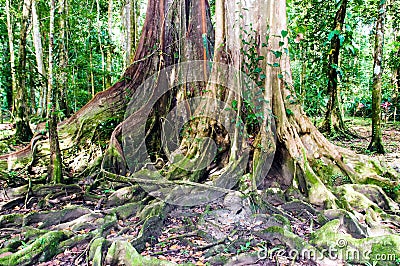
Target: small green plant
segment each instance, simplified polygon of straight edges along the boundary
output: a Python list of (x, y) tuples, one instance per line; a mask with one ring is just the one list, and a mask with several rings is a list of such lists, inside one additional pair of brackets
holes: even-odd
[(344, 176), (341, 174), (333, 174), (335, 175), (331, 175), (328, 180), (330, 186), (335, 186), (343, 184), (351, 183), (351, 181), (349, 177), (348, 176)]
[(156, 240), (155, 236), (151, 236), (149, 237), (150, 241), (151, 246), (152, 245), (157, 242), (157, 238)]
[(207, 215), (211, 213), (211, 212), (210, 208), (211, 209), (210, 205), (207, 205), (205, 208), (204, 213), (203, 211), (204, 215)]
[(189, 254), (188, 250), (184, 249), (182, 251), (181, 249), (181, 254), (184, 255), (189, 255)]
[(109, 189), (107, 189), (103, 190), (103, 193), (108, 194), (115, 192), (115, 190), (111, 188)]
[(22, 247), (24, 248), (28, 247), (28, 245), (25, 241), (21, 241)]
[(383, 189), (385, 193), (390, 194), (394, 194), (400, 191), (400, 184), (399, 184), (395, 186), (389, 186), (387, 185), (382, 188)]
[(11, 170), (8, 174), (8, 178), (12, 179), (18, 177), (18, 172), (12, 171)]
[[(259, 120), (264, 118), (264, 110), (254, 105), (254, 99), (260, 103), (265, 101), (264, 96), (266, 75), (262, 66), (265, 64), (265, 57), (260, 55), (259, 54), (259, 46), (257, 38), (256, 39), (257, 33), (250, 24), (250, 29), (240, 28), (242, 32), (240, 36), (242, 44), (241, 52), (243, 55), (243, 62), (242, 71), (247, 74), (251, 81), (245, 79), (244, 81), (245, 89), (243, 93), (243, 117), (246, 122), (246, 125), (250, 131), (257, 130)], [(237, 101), (232, 102), (233, 110), (239, 110), (241, 109)], [(261, 45), (264, 47), (268, 47), (269, 34), (267, 34), (265, 42)], [(273, 53), (279, 58), (282, 53), (278, 50)], [(256, 84), (256, 87), (253, 85)]]
[(251, 247), (251, 243), (252, 242), (248, 241), (244, 244), (246, 245), (240, 245), (240, 247), (241, 248), (237, 249), (237, 254), (243, 253), (249, 251)]

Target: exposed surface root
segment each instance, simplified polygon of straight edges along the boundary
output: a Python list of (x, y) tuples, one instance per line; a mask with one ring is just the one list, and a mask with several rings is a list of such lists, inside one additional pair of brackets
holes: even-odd
[[(321, 211), (303, 200), (292, 198), (294, 194), (270, 188), (259, 194), (231, 192), (218, 200), (205, 206), (195, 207), (174, 207), (149, 197), (136, 183), (132, 185), (116, 182), (114, 188), (106, 188), (99, 175), (98, 184), (89, 190), (76, 185), (41, 186), (37, 185), (29, 197), (28, 207), (34, 207), (36, 213), (24, 208), (24, 200), (17, 201), (27, 193), (28, 186), (5, 190), (2, 195), (3, 203), (0, 218), (0, 265), (23, 265), (39, 263), (49, 260), (80, 265), (88, 261), (94, 265), (171, 265), (175, 263), (209, 263), (213, 265), (267, 265), (286, 262), (295, 265), (340, 265), (345, 258), (332, 259), (324, 250), (329, 246), (334, 246), (342, 239), (361, 252), (367, 250), (380, 253), (398, 249), (400, 226), (400, 219), (395, 214), (399, 206), (376, 186), (345, 184), (336, 188), (335, 195), (342, 203), (349, 202), (344, 208)], [(311, 259), (298, 255), (304, 253), (316, 255)], [(368, 260), (360, 259), (353, 262), (363, 263)], [(260, 251), (269, 250), (268, 256)], [(382, 244), (383, 238), (388, 244)], [(294, 255), (293, 250), (299, 252)]]

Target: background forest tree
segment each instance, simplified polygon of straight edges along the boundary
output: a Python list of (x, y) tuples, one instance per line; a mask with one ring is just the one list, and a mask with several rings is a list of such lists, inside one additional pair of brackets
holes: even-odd
[[(357, 109), (359, 102), (364, 105), (363, 116), (370, 116), (372, 100), (371, 86), (373, 51), (372, 36), (376, 19), (377, 5), (372, 1), (349, 1), (343, 30), (339, 34), (334, 27), (335, 10), (339, 10), (341, 0), (336, 6), (334, 2), (288, 1), (289, 28), (292, 36), (291, 55), (295, 89), (303, 103), (306, 111), (311, 117), (324, 117), (328, 101), (328, 94), (327, 90), (329, 65), (329, 54), (333, 54), (330, 44), (332, 39), (339, 38), (341, 43), (340, 65), (337, 69), (341, 91), (342, 113), (346, 116), (362, 114)], [(64, 115), (78, 110), (92, 98), (94, 93), (104, 90), (119, 78), (131, 59), (134, 48), (128, 51), (129, 43), (136, 43), (144, 20), (144, 11), (146, 3), (134, 1), (134, 6), (131, 10), (129, 1), (100, 1), (75, 2), (73, 1), (59, 1), (56, 16), (56, 25), (60, 27), (60, 32), (55, 36), (57, 47), (55, 70), (59, 84), (64, 84), (60, 90), (62, 95), (61, 109)], [(32, 12), (27, 43), (27, 85), (29, 112), (35, 123), (40, 117), (35, 115), (37, 111), (44, 115), (46, 97), (39, 97), (47, 93), (40, 86), (46, 83), (46, 65), (42, 66), (46, 60), (48, 51), (42, 47), (48, 47), (49, 15), (49, 6), (47, 1), (34, 1), (36, 12)], [(396, 100), (395, 75), (399, 58), (395, 56), (398, 51), (398, 8), (395, 1), (388, 5), (387, 31), (394, 33), (385, 36), (383, 87), (383, 102), (392, 102), (391, 109), (399, 108), (394, 104)], [(2, 108), (3, 113), (12, 109), (11, 76), (11, 64), (2, 64), (1, 78)], [(10, 13), (12, 21), (14, 56), (18, 61), (18, 48), (22, 7), (17, 1), (11, 2)], [(5, 9), (7, 0), (3, 0), (1, 31), (2, 62), (10, 62), (10, 51), (7, 30), (7, 13)], [(295, 37), (300, 32), (304, 39), (297, 43)], [(319, 101), (310, 101), (309, 95), (317, 95)], [(67, 55), (68, 63), (63, 59)]]
[[(130, 2), (118, 1), (98, 1), (56, 1), (55, 23), (56, 27), (55, 40), (55, 67), (54, 71), (60, 95), (60, 120), (64, 119), (65, 115), (69, 115), (69, 110), (73, 113), (80, 109), (84, 105), (98, 92), (104, 90), (121, 77), (121, 73), (130, 63), (132, 52), (125, 47), (135, 47), (143, 23), (145, 3), (141, 1), (131, 1), (136, 4), (130, 9)], [(46, 118), (46, 104), (47, 98), (42, 96), (47, 95), (46, 91), (47, 77), (46, 73), (48, 59), (50, 6), (48, 1), (41, 1), (35, 0), (33, 11), (29, 13), (28, 30), (26, 48), (27, 52), (26, 81), (30, 117), (34, 118), (33, 122), (40, 121), (41, 117)], [(18, 53), (22, 11), (22, 4), (18, 1), (6, 1), (11, 4), (9, 12), (6, 12), (5, 0), (1, 3), (1, 30), (2, 68), (1, 75), (2, 111), (12, 110), (11, 75), (10, 56), (9, 40), (7, 32), (7, 16), (10, 15), (13, 41), (15, 62), (19, 60)], [(132, 10), (132, 14), (126, 12)], [(41, 115), (36, 115), (38, 111)]]
[[(374, 134), (371, 144), (382, 141), (382, 135), (376, 126), (391, 127), (396, 134), (399, 126), (399, 2), (395, 0), (342, 1), (291, 0), (211, 1), (177, 0), (121, 1), (27, 0), (23, 2), (0, 0), (3, 15), (0, 19), (2, 62), (0, 76), (2, 131), (0, 162), (0, 181), (3, 188), (0, 197), (0, 265), (15, 265), (52, 260), (66, 260), (76, 263), (144, 265), (177, 262), (217, 265), (258, 264), (260, 248), (279, 249), (279, 243), (287, 249), (317, 254), (312, 258), (283, 256), (297, 264), (335, 265), (339, 263), (397, 265), (400, 259), (399, 210), (400, 190), (398, 162), (388, 157), (368, 155), (384, 150), (370, 147), (357, 153), (334, 144), (346, 145), (345, 141), (369, 139), (351, 131), (356, 123), (365, 123)], [(364, 255), (332, 259), (324, 250), (336, 246)], [(163, 134), (170, 123), (170, 117), (186, 121), (175, 136)], [(204, 99), (200, 104), (177, 109), (181, 103), (196, 98)], [(172, 151), (165, 148), (163, 140), (172, 136), (176, 142)], [(243, 86), (243, 91), (232, 91), (229, 86), (235, 82)], [(376, 258), (382, 253), (395, 256), (383, 261)], [(196, 70), (192, 75), (183, 67), (188, 65)], [(79, 256), (68, 253), (73, 247), (80, 252)], [(265, 258), (278, 263), (279, 257)], [(157, 90), (168, 85), (169, 91)], [(196, 168), (206, 162), (206, 167)]]

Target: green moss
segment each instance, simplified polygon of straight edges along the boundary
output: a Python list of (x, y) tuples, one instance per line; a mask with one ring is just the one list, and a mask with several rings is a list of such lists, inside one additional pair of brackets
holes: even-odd
[(311, 167), (310, 167), (306, 157), (305, 152), (304, 153), (304, 171), (305, 179), (307, 186), (307, 192), (310, 203), (327, 208), (331, 208), (336, 207), (335, 202), (335, 198), (322, 182), (317, 175), (313, 172)]
[(380, 210), (378, 206), (363, 194), (356, 191), (353, 186), (354, 185), (343, 185), (337, 188), (336, 191), (339, 196), (341, 201), (341, 205), (346, 209), (350, 210), (354, 209), (358, 212), (362, 212), (366, 211), (370, 207), (378, 211)]
[(59, 247), (61, 248), (59, 249), (65, 250), (65, 249), (73, 247), (81, 243), (85, 243), (83, 242), (88, 241), (94, 236), (90, 233), (88, 234), (79, 234), (74, 236), (71, 234), (68, 239), (60, 243)]
[(387, 266), (396, 265), (400, 265), (396, 262), (400, 259), (400, 253), (399, 246), (400, 244), (397, 238), (397, 244), (394, 239), (388, 238), (387, 238), (383, 240), (383, 241), (372, 244), (371, 252), (369, 256), (371, 262), (377, 262), (376, 266), (377, 265), (389, 265)]
[(140, 218), (143, 220), (144, 220), (150, 217), (157, 216), (161, 218), (164, 217), (165, 213), (165, 203), (163, 202), (157, 202), (146, 206), (145, 207), (140, 214)]
[(102, 266), (102, 250), (101, 246), (98, 246), (95, 251), (92, 263), (93, 266)]
[(118, 207), (115, 208), (110, 212), (117, 215), (120, 219), (124, 220), (136, 214), (137, 210), (141, 208), (140, 203), (136, 202), (132, 203), (128, 203)]
[(211, 257), (209, 261), (211, 265), (225, 265), (228, 261), (228, 257), (226, 256), (220, 255), (216, 255), (212, 257)]
[(283, 229), (290, 231), (292, 231), (291, 225), (289, 219), (281, 215), (277, 214), (273, 214), (272, 216), (277, 220), (283, 224)]
[[(117, 261), (119, 256), (119, 255), (117, 252), (117, 242), (113, 242), (110, 247), (109, 247), (106, 255), (106, 259), (107, 263), (114, 265), (115, 265), (119, 262)], [(97, 247), (95, 251), (95, 258), (99, 256), (99, 251), (98, 251), (100, 247)], [(99, 258), (96, 259), (99, 260)]]
[(107, 244), (107, 240), (105, 238), (101, 237), (100, 237), (93, 240), (90, 246), (88, 258), (90, 259), (88, 260), (93, 260), (95, 258), (97, 251), (97, 250), (99, 247), (101, 251)]
[(265, 233), (274, 233), (284, 235), (285, 231), (282, 227), (275, 226), (271, 226), (264, 230)]
[[(389, 265), (397, 265), (395, 260), (399, 258), (400, 250), (400, 236), (396, 235), (389, 235), (374, 237), (370, 237), (359, 239), (354, 239), (351, 235), (340, 233), (338, 233), (341, 225), (339, 220), (332, 220), (311, 235), (310, 243), (325, 251), (331, 249), (331, 250), (336, 249), (336, 253), (340, 258), (352, 263), (376, 265), (384, 266)], [(386, 260), (381, 260), (385, 256)]]
[(0, 255), (8, 252), (13, 252), (13, 250), (7, 247), (8, 248), (0, 248)]
[(52, 231), (38, 238), (29, 245), (21, 250), (8, 256), (0, 258), (0, 265), (8, 266), (17, 265), (26, 265), (31, 264), (35, 261), (46, 261), (56, 255), (58, 251), (58, 246), (59, 242), (65, 238), (65, 234), (60, 231)]
[(297, 250), (302, 250), (307, 244), (305, 241), (295, 234), (281, 227), (276, 226), (272, 226), (263, 231), (264, 233), (276, 235), (280, 235), (282, 240), (292, 248), (294, 248)]
[(123, 259), (125, 265), (132, 266), (146, 265), (147, 266), (165, 266), (176, 265), (176, 264), (171, 262), (159, 260), (154, 258), (144, 257), (140, 255), (132, 245), (128, 242), (123, 241), (125, 242), (120, 242), (119, 246), (121, 250), (122, 248), (125, 255)]
[[(341, 174), (341, 172), (338, 172), (338, 170), (334, 168), (335, 167), (331, 164), (327, 164), (321, 159), (317, 159), (313, 161), (312, 160), (311, 168), (321, 177), (329, 177), (334, 176), (338, 174)], [(328, 178), (327, 180), (323, 180), (325, 184), (329, 184), (330, 179)]]
[(370, 160), (370, 162), (372, 165), (373, 169), (376, 174), (381, 175), (385, 172), (386, 172), (384, 168), (377, 162), (379, 161), (374, 160)]
[(55, 157), (53, 163), (53, 174), (52, 178), (54, 179), (53, 182), (57, 184), (61, 183), (63, 182), (62, 167), (61, 163), (61, 158), (58, 156), (53, 156)]
[(99, 234), (101, 235), (115, 224), (117, 223), (117, 218), (115, 214), (111, 214), (113, 215), (108, 215), (101, 219), (99, 219), (99, 223), (102, 224), (101, 228), (99, 230)]
[(27, 242), (32, 239), (35, 239), (49, 232), (48, 230), (43, 230), (32, 227), (24, 227), (23, 232), (24, 230), (24, 236), (25, 242)]
[(6, 227), (6, 225), (16, 225), (21, 224), (23, 219), (23, 215), (22, 214), (14, 213), (15, 214), (1, 215), (0, 218), (0, 226), (2, 227)]
[(280, 227), (272, 226), (261, 232), (266, 235), (267, 239), (275, 238), (278, 239), (285, 245), (293, 250), (295, 250), (300, 254), (314, 254), (316, 259), (322, 263), (324, 257), (322, 253), (314, 247), (308, 243), (300, 237), (295, 234)]
[(8, 248), (10, 251), (14, 252), (14, 251), (16, 252), (18, 248), (22, 245), (22, 242), (20, 238), (18, 237), (14, 237), (16, 238), (13, 238), (7, 241), (3, 244), (3, 246)]

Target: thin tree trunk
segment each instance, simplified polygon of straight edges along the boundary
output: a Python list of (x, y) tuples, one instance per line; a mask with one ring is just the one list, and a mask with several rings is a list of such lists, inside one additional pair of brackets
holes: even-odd
[(111, 87), (112, 77), (111, 72), (112, 74), (112, 61), (113, 45), (112, 34), (112, 30), (113, 4), (113, 0), (109, 0), (108, 11), (108, 21), (107, 25), (108, 39), (109, 40), (107, 52), (106, 57), (106, 72), (107, 70), (106, 79), (106, 88), (107, 88)]
[(126, 42), (125, 40), (126, 45), (126, 49), (125, 62), (126, 66), (129, 66), (131, 62), (131, 47), (132, 49), (131, 36), (133, 35), (132, 31), (132, 27), (131, 22), (132, 22), (132, 18), (133, 10), (132, 12), (133, 7), (132, 5), (133, 1), (131, 0), (127, 0), (126, 9), (126, 34), (125, 39), (126, 37)]
[[(399, 108), (399, 103), (400, 103), (399, 99), (400, 95), (400, 66), (396, 66), (398, 67), (394, 69), (392, 75), (393, 89), (394, 87), (393, 96), (393, 105), (394, 109), (393, 116), (393, 122), (395, 122), (397, 117), (397, 113)], [(400, 41), (400, 38), (399, 33), (397, 28), (395, 29), (394, 40), (396, 41)], [(399, 48), (396, 54), (396, 58), (400, 58), (400, 48)]]
[(302, 69), (300, 77), (300, 86), (301, 104), (303, 105), (306, 94), (305, 79), (307, 67), (307, 63), (305, 59), (303, 58), (301, 65), (302, 65)]
[(95, 90), (94, 77), (93, 66), (94, 68), (93, 63), (93, 58), (91, 44), (89, 44), (90, 48), (89, 60), (90, 70), (90, 75), (91, 93), (93, 98), (95, 95)]
[(3, 122), (3, 106), (5, 98), (5, 92), (4, 94), (2, 90), (3, 86), (2, 86), (3, 84), (1, 78), (0, 79), (0, 124), (4, 123)]
[[(397, 69), (396, 82), (396, 103), (395, 101), (396, 106), (396, 110), (398, 111), (400, 102), (399, 97), (400, 99), (400, 68)], [(400, 57), (400, 49), (398, 52), (398, 57)], [(396, 112), (395, 112), (394, 116), (395, 118), (393, 119), (396, 119), (396, 114)]]
[[(11, 96), (12, 94), (12, 103), (14, 100), (14, 95), (16, 91), (16, 73), (15, 62), (14, 41), (13, 33), (12, 20), (10, 6), (10, 1), (12, 0), (6, 0), (6, 7), (7, 25), (8, 39), (9, 43), (10, 59), (11, 69), (12, 91)], [(12, 110), (13, 112), (15, 111), (14, 104), (13, 102)]]
[(67, 43), (66, 27), (67, 23), (66, 8), (67, 4), (67, 0), (59, 0), (58, 5), (59, 10), (57, 11), (60, 16), (59, 21), (59, 53), (59, 77), (58, 88), (60, 97), (59, 102), (59, 108), (64, 114), (67, 118), (70, 114), (67, 101), (67, 93), (68, 89), (67, 74), (68, 56)]
[(35, 50), (36, 61), (37, 65), (37, 70), (40, 76), (41, 85), (40, 88), (40, 95), (41, 95), (39, 104), (40, 108), (40, 113), (41, 117), (46, 117), (47, 107), (46, 99), (45, 95), (47, 94), (47, 88), (45, 80), (47, 81), (46, 73), (44, 64), (43, 53), (42, 38), (41, 40), (40, 27), (39, 20), (36, 7), (36, 0), (32, 0), (32, 28), (33, 28), (32, 32), (33, 42)]
[(28, 110), (27, 102), (26, 81), (26, 42), (28, 26), (29, 17), (31, 9), (32, 4), (32, 0), (25, 0), (23, 4), (23, 11), (21, 21), (20, 40), (18, 64), (17, 69), (17, 78), (16, 97), (14, 101), (15, 110), (16, 116), (16, 138), (22, 141), (29, 141), (33, 135), (31, 129), (29, 125)]
[(329, 56), (329, 76), (328, 89), (329, 99), (326, 112), (325, 117), (321, 130), (330, 134), (337, 132), (342, 133), (346, 133), (347, 130), (344, 122), (343, 115), (341, 108), (341, 103), (340, 88), (338, 87), (338, 83), (339, 75), (338, 75), (341, 41), (339, 37), (342, 33), (343, 26), (346, 15), (347, 4), (348, 0), (342, 0), (341, 5), (335, 16), (334, 29), (337, 33), (334, 36), (331, 41), (331, 52)]
[(54, 32), (55, 0), (51, 0), (50, 13), (49, 45), (49, 56), (48, 79), (48, 91), (51, 96), (51, 106), (48, 111), (49, 134), (50, 152), (49, 178), (48, 180), (53, 183), (61, 183), (63, 178), (62, 177), (62, 164), (61, 153), (58, 139), (57, 126), (57, 116), (56, 112), (57, 98), (57, 90), (53, 86), (53, 68), (54, 60), (53, 56), (54, 42)]
[(102, 76), (102, 90), (105, 90), (106, 88), (105, 66), (105, 57), (104, 50), (101, 37), (101, 32), (100, 9), (100, 4), (99, 0), (96, 0), (96, 25), (97, 29), (99, 46), (101, 54), (101, 58)]
[(130, 8), (129, 13), (130, 11), (129, 20), (130, 20), (129, 25), (129, 26), (130, 27), (128, 39), (129, 38), (128, 44), (129, 42), (129, 64), (131, 64), (134, 57), (135, 52), (136, 34), (136, 9), (138, 2), (137, 0), (129, 0), (130, 2)]
[(134, 56), (137, 36), (136, 37), (137, 27), (136, 14), (136, 9), (138, 4), (136, 0), (126, 0), (126, 4), (123, 8), (123, 12), (124, 30), (125, 28), (124, 37), (125, 58), (124, 62), (126, 67), (130, 65)]
[(36, 94), (34, 78), (34, 74), (35, 72), (33, 68), (32, 64), (29, 64), (29, 72), (30, 90), (30, 113), (34, 115), (37, 115), (37, 109), (36, 98)]
[(372, 138), (368, 148), (369, 151), (384, 154), (385, 152), (382, 139), (381, 118), (382, 85), (382, 74), (383, 70), (382, 65), (383, 48), (384, 40), (384, 23), (386, 15), (386, 11), (387, 1), (383, 0), (379, 4), (378, 11), (378, 15), (375, 28), (375, 40), (374, 57), (373, 80), (372, 103)]
[(393, 109), (394, 107), (393, 114), (393, 122), (397, 121), (396, 120), (398, 105), (399, 91), (398, 80), (399, 76), (398, 71), (399, 73), (399, 69), (394, 69), (392, 73), (392, 77), (393, 93), (392, 100), (393, 98)]

